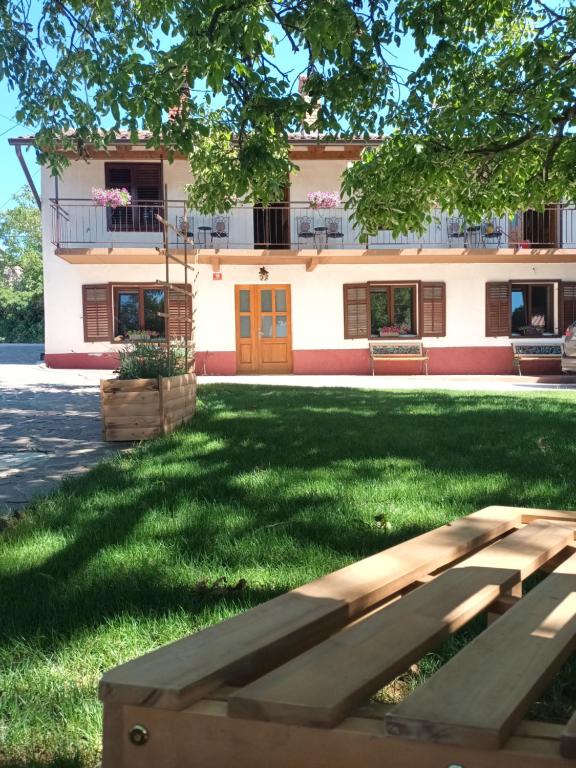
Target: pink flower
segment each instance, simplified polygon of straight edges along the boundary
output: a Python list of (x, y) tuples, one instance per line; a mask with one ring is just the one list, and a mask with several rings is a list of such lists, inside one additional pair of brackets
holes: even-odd
[(339, 207), (342, 203), (338, 192), (336, 191), (331, 192), (319, 191), (311, 192), (306, 195), (309, 203), (312, 208), (322, 208), (327, 209)]
[(131, 202), (131, 196), (127, 189), (123, 188), (112, 188), (108, 189), (98, 188), (92, 188), (92, 199), (96, 206), (103, 207), (109, 207), (113, 208), (130, 206)]

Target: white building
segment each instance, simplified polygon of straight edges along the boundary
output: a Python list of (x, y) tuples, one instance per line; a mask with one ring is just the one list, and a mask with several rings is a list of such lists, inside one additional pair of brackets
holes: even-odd
[[(532, 335), (525, 343), (542, 345), (560, 337), (567, 324), (576, 319), (576, 209), (552, 205), (547, 211), (520, 213), (513, 219), (467, 222), (438, 213), (425, 233), (393, 239), (388, 230), (362, 244), (345, 208), (311, 210), (306, 198), (309, 192), (339, 190), (341, 172), (358, 156), (365, 142), (321, 144), (313, 136), (293, 135), (292, 154), (300, 168), (287, 185), (285, 202), (267, 209), (243, 205), (220, 217), (206, 217), (191, 212), (184, 224), (184, 186), (192, 181), (185, 157), (168, 162), (163, 151), (146, 149), (144, 133), (136, 145), (121, 133), (110, 151), (92, 150), (90, 162), (75, 158), (58, 182), (43, 168), (41, 190), (45, 281), (46, 363), (54, 367), (116, 367), (118, 347), (130, 331), (147, 330), (159, 334), (183, 335), (182, 294), (171, 291), (167, 302), (158, 280), (165, 280), (162, 234), (154, 214), (161, 212), (178, 228), (185, 228), (199, 248), (195, 306), (197, 371), (210, 374), (233, 374), (237, 372), (366, 373), (370, 370), (369, 341), (420, 342), (429, 356), (430, 373), (509, 373), (512, 369), (512, 341)], [(92, 187), (127, 187), (132, 195), (132, 206), (113, 209), (94, 206)], [(419, 362), (377, 362), (376, 373), (420, 372)], [(183, 267), (171, 266), (171, 283), (185, 283)], [(173, 233), (171, 245), (176, 256), (183, 256), (183, 241)], [(20, 146), (33, 143), (33, 136), (9, 141)], [(558, 361), (543, 361), (547, 369), (559, 370)]]

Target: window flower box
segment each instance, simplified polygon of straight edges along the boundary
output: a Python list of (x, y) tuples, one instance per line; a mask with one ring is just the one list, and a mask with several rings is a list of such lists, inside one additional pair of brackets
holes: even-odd
[(106, 207), (114, 209), (121, 207), (125, 207), (130, 206), (132, 201), (131, 196), (126, 188), (92, 188), (92, 199), (96, 207)]
[(340, 207), (342, 204), (338, 191), (329, 192), (325, 191), (316, 191), (307, 193), (307, 198), (311, 209), (331, 209)]
[(407, 326), (403, 325), (388, 325), (380, 328), (379, 333), (380, 337), (394, 336), (403, 335), (407, 334), (409, 330)]

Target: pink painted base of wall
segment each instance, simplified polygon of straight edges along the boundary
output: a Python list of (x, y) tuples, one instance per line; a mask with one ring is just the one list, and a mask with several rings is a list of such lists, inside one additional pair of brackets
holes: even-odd
[(109, 353), (92, 354), (88, 353), (69, 353), (45, 354), (44, 360), (48, 368), (63, 369), (114, 369), (118, 367), (118, 355), (113, 352)]
[[(508, 375), (514, 372), (511, 347), (450, 347), (450, 348), (429, 348), (429, 375)], [(293, 373), (297, 375), (365, 375), (371, 372), (369, 353), (367, 349), (337, 350), (294, 350), (293, 355)], [(118, 366), (118, 356), (114, 353), (91, 354), (87, 353), (67, 353), (63, 354), (46, 354), (45, 361), (48, 368), (113, 369)], [(200, 375), (236, 375), (236, 352), (197, 352), (196, 372)], [(375, 375), (407, 375), (423, 373), (422, 363), (416, 361), (396, 362), (377, 361), (375, 365)], [(526, 375), (559, 374), (561, 365), (558, 360), (545, 361), (528, 361), (522, 364), (522, 372)]]

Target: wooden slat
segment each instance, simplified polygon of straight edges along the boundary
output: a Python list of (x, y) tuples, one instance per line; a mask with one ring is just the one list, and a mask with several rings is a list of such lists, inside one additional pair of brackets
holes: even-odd
[(406, 738), (494, 749), (502, 747), (534, 699), (549, 683), (553, 675), (576, 647), (576, 556), (575, 554), (528, 594), (514, 607), (455, 656), (429, 680), (386, 716), (388, 731)]
[(158, 391), (144, 391), (142, 392), (120, 392), (108, 393), (104, 392), (102, 399), (104, 405), (115, 405), (140, 404), (158, 404), (159, 400)]
[(131, 392), (154, 391), (158, 390), (158, 379), (131, 379), (127, 380), (113, 379), (109, 379), (107, 380), (102, 380), (102, 388), (105, 393), (120, 392)]
[(154, 437), (159, 436), (161, 433), (160, 427), (137, 427), (133, 428), (123, 428), (105, 429), (104, 438), (107, 441), (117, 441), (126, 442), (137, 441)]
[(155, 427), (160, 427), (160, 417), (158, 413), (151, 415), (128, 415), (124, 414), (120, 416), (113, 416), (108, 413), (106, 415), (106, 430), (110, 429), (119, 428), (123, 429), (128, 428)]
[[(104, 762), (103, 768), (169, 768), (189, 766), (208, 768), (349, 768), (356, 766), (363, 768), (447, 768), (452, 765), (467, 768), (570, 768), (559, 754), (558, 741), (529, 737), (512, 738), (503, 750), (489, 753), (479, 750), (440, 744), (433, 745), (398, 739), (387, 735), (378, 719), (351, 717), (334, 729), (307, 728), (269, 722), (234, 720), (226, 717), (226, 702), (202, 700), (183, 712), (175, 713), (147, 707), (124, 707), (124, 717), (122, 762)], [(150, 738), (145, 747), (131, 745), (126, 734), (134, 723), (141, 723), (149, 730)]]
[(574, 539), (574, 528), (562, 523), (535, 522), (486, 548), (389, 606), (335, 635), (312, 649), (247, 686), (229, 699), (229, 714), (234, 717), (253, 718), (305, 725), (334, 726), (367, 696), (394, 678), (420, 657), (487, 607), (500, 595), (525, 578)]
[(217, 687), (261, 674), (301, 652), (376, 604), (419, 578), (512, 530), (517, 523), (522, 510), (510, 508), (489, 507), (351, 565), (203, 631), (166, 646), (106, 673), (100, 685), (101, 700), (134, 703), (146, 702), (151, 706), (181, 709)]
[(562, 755), (567, 758), (576, 758), (576, 710), (564, 728), (561, 736), (560, 745), (560, 750)]

